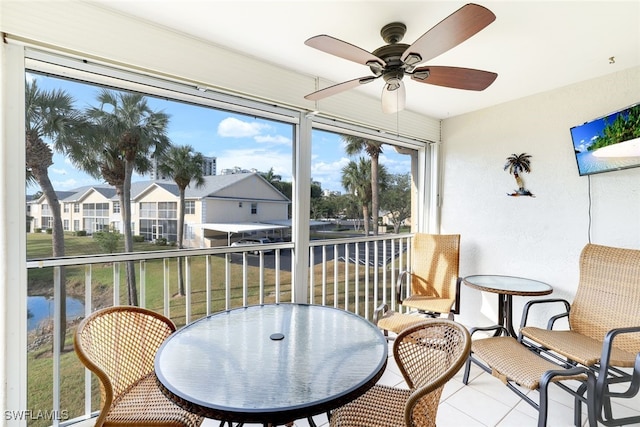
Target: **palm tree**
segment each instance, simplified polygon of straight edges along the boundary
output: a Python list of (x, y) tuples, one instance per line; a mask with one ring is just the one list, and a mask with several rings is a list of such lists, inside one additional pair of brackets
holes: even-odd
[[(371, 170), (370, 174), (371, 190), (371, 203), (374, 227), (373, 228), (373, 234), (377, 236), (377, 222), (379, 211), (379, 194), (380, 190), (378, 185), (379, 181), (379, 155), (383, 152), (382, 147), (382, 143), (356, 136), (350, 135), (342, 135), (342, 138), (345, 143), (345, 150), (348, 155), (354, 155), (359, 153), (365, 151), (370, 158)], [(368, 224), (368, 217), (364, 219)]]
[(526, 192), (523, 181), (520, 175), (523, 172), (529, 173), (531, 169), (530, 168), (530, 161), (531, 155), (524, 153), (518, 154), (513, 154), (505, 159), (507, 160), (504, 166), (504, 170), (508, 169), (509, 173), (513, 175), (515, 179), (518, 186), (518, 192), (523, 194)]
[(271, 184), (273, 185), (281, 181), (282, 177), (281, 176), (274, 173), (274, 170), (272, 166), (267, 173), (260, 173), (261, 176)]
[[(204, 186), (205, 182), (203, 175), (203, 167), (204, 159), (202, 154), (194, 151), (192, 146), (187, 145), (183, 146), (171, 146), (160, 159), (158, 169), (162, 174), (171, 178), (176, 182), (179, 190), (179, 211), (177, 235), (177, 243), (180, 250), (183, 246), (185, 207), (185, 189), (193, 182), (197, 188)], [(181, 257), (178, 260), (178, 292), (181, 297), (185, 295), (183, 274), (182, 269), (183, 266)]]
[(364, 231), (365, 235), (369, 236), (369, 205), (372, 196), (370, 175), (371, 173), (371, 160), (360, 157), (358, 162), (350, 161), (342, 170), (342, 186), (357, 199), (361, 206), (364, 222)]
[[(74, 101), (69, 94), (61, 90), (43, 91), (38, 88), (36, 81), (26, 82), (25, 93), (26, 127), (25, 132), (26, 175), (28, 182), (37, 183), (46, 199), (52, 218), (52, 257), (61, 257), (65, 255), (64, 234), (61, 216), (60, 203), (53, 186), (48, 175), (48, 169), (53, 163), (53, 150), (43, 138), (51, 139), (53, 149), (60, 152), (75, 151), (81, 140), (83, 134), (86, 130), (86, 122), (80, 113), (73, 107)], [(66, 295), (64, 270), (61, 270), (60, 294), (61, 298), (61, 322), (60, 335), (61, 351), (64, 347), (66, 331)]]
[[(142, 175), (150, 170), (152, 163), (150, 157), (160, 157), (171, 144), (167, 134), (169, 116), (161, 111), (155, 111), (149, 106), (146, 98), (139, 93), (116, 92), (105, 89), (98, 94), (99, 107), (91, 107), (85, 112), (94, 124), (94, 133), (82, 168), (95, 177), (102, 177), (106, 182), (115, 187), (120, 200), (125, 252), (133, 252), (133, 238), (131, 226), (131, 181), (134, 170)], [(128, 295), (128, 304), (139, 305), (133, 260), (126, 264), (126, 271)]]

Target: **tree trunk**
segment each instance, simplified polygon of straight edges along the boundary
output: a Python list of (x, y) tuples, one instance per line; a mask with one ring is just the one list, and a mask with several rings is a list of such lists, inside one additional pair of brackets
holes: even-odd
[[(61, 214), (60, 204), (55, 191), (48, 176), (48, 168), (52, 163), (52, 154), (51, 150), (46, 143), (36, 135), (27, 133), (26, 142), (26, 158), (27, 164), (40, 187), (47, 201), (52, 218), (52, 256), (55, 258), (65, 256), (64, 236), (64, 232)], [(60, 267), (60, 305), (61, 309), (60, 314), (60, 351), (64, 350), (66, 335), (67, 324), (66, 317), (66, 284), (64, 267)]]
[[(177, 244), (179, 249), (183, 249), (184, 227), (184, 218), (185, 214), (184, 210), (185, 206), (185, 189), (180, 187), (179, 198), (179, 205), (177, 237)], [(185, 295), (184, 279), (183, 270), (183, 261), (182, 257), (178, 257), (178, 292), (181, 297)]]
[(379, 159), (378, 155), (371, 155), (371, 171), (372, 209), (371, 216), (372, 214), (373, 230), (373, 235), (378, 235), (378, 226), (379, 204), (379, 190), (378, 185), (379, 163)]
[[(133, 252), (133, 238), (131, 226), (131, 181), (133, 170), (133, 163), (125, 160), (125, 173), (124, 182), (120, 194), (120, 200), (123, 223), (124, 244), (125, 252), (129, 253)], [(128, 295), (128, 305), (138, 306), (138, 298), (135, 271), (135, 261), (127, 261), (125, 265)]]
[(519, 190), (524, 190), (524, 184), (522, 179), (519, 175), (518, 173), (514, 173), (514, 176)]
[(362, 209), (364, 221), (364, 232), (365, 236), (369, 236), (370, 224), (369, 217), (370, 217), (369, 213), (368, 204), (365, 202), (363, 205)]

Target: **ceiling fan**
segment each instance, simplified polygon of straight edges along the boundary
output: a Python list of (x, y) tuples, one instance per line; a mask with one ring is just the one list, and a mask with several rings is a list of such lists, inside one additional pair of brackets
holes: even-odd
[(445, 66), (416, 66), (421, 63), (429, 60), (455, 47), (483, 29), (495, 20), (495, 15), (485, 7), (471, 3), (462, 7), (437, 24), (419, 38), (411, 45), (399, 43), (405, 34), (407, 28), (403, 23), (394, 22), (384, 26), (381, 30), (381, 35), (386, 44), (371, 52), (346, 42), (327, 35), (314, 36), (305, 41), (306, 45), (336, 56), (368, 66), (373, 74), (340, 83), (306, 95), (304, 99), (316, 101), (371, 82), (381, 77), (385, 82), (382, 93), (382, 110), (386, 113), (393, 113), (404, 109), (406, 94), (402, 80), (405, 75), (410, 75), (413, 81), (452, 88), (481, 91), (491, 85), (497, 77), (497, 73), (474, 69)]

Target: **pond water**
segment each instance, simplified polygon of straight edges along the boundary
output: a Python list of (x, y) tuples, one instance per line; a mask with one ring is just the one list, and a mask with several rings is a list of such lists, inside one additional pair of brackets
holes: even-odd
[[(34, 329), (43, 321), (51, 318), (54, 310), (54, 300), (43, 296), (28, 296), (27, 306), (29, 315), (28, 322), (28, 332)], [(84, 303), (76, 298), (66, 297), (66, 304), (67, 320), (84, 315)]]

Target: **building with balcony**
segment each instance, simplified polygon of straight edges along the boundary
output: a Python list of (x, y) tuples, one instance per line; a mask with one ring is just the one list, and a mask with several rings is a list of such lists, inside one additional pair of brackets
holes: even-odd
[[(221, 225), (216, 228), (211, 223), (245, 225), (244, 229), (253, 231), (257, 229), (246, 224), (263, 224), (259, 228), (264, 234), (278, 227), (273, 224), (288, 219), (288, 208), (290, 201), (256, 172), (215, 176), (206, 176), (203, 187), (188, 186), (185, 190), (185, 230), (183, 246), (197, 248), (228, 244), (233, 238), (228, 232), (220, 231)], [(146, 241), (164, 239), (168, 242), (177, 242), (179, 190), (176, 184), (170, 181), (141, 181), (132, 183), (132, 229), (134, 234), (143, 236)], [(113, 229), (123, 233), (119, 195), (113, 187), (106, 185), (95, 185), (57, 193), (61, 206), (64, 231), (83, 231), (90, 236), (94, 232)], [(28, 203), (31, 217), (30, 230), (36, 231), (51, 228), (52, 218), (46, 198), (42, 196)], [(233, 236), (235, 240), (241, 236)]]

